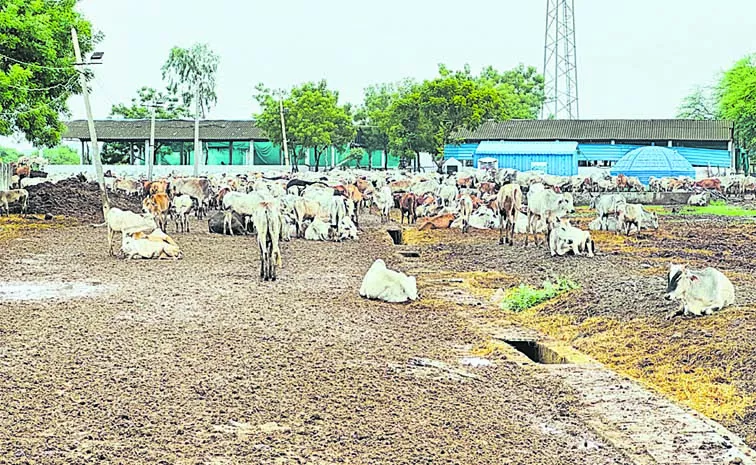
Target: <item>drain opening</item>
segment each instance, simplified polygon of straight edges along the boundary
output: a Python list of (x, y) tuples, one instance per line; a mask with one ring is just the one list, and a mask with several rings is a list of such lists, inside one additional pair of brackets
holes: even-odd
[(420, 253), (416, 251), (402, 251), (398, 253), (404, 257), (413, 258), (418, 258), (420, 257)]
[(534, 341), (511, 341), (507, 340), (506, 343), (525, 355), (531, 360), (537, 363), (544, 364), (569, 364), (568, 360), (547, 347)]
[(394, 244), (395, 245), (399, 245), (403, 244), (403, 237), (402, 230), (398, 229), (394, 230), (388, 230), (388, 232)]

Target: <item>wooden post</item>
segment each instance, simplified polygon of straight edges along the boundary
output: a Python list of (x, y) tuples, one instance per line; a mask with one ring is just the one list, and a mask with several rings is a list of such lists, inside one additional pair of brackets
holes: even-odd
[(233, 164), (233, 141), (229, 141), (229, 166)]
[(201, 144), (199, 138), (199, 129), (200, 107), (200, 93), (199, 86), (197, 83), (195, 93), (195, 115), (194, 138), (194, 152), (193, 175), (198, 178), (199, 172), (199, 167), (200, 159), (202, 155), (202, 149)]

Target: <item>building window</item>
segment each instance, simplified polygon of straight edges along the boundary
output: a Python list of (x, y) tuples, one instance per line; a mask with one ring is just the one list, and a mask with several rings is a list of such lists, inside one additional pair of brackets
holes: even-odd
[(473, 160), (464, 160), (464, 166), (467, 167), (473, 167), (474, 165)]

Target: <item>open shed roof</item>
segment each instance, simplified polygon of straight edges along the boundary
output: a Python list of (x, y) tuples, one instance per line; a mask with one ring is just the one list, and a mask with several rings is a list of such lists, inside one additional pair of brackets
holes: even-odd
[[(253, 120), (201, 120), (199, 131), (200, 139), (206, 141), (235, 141), (268, 140), (260, 129), (255, 126)], [(98, 140), (111, 141), (145, 140), (150, 138), (150, 120), (113, 120), (95, 120), (95, 127)], [(155, 137), (159, 140), (189, 141), (194, 139), (194, 120), (156, 120), (155, 129)], [(91, 140), (86, 119), (66, 122), (67, 130), (62, 137), (68, 139)]]

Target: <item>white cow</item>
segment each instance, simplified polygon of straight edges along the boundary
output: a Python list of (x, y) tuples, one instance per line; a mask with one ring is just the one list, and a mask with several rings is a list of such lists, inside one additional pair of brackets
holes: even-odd
[(159, 229), (155, 229), (150, 235), (141, 232), (127, 233), (123, 233), (121, 251), (126, 259), (134, 259), (138, 258), (151, 259), (162, 259), (171, 258), (178, 259), (182, 258), (182, 253), (179, 247), (172, 238), (168, 236)]
[(387, 185), (382, 186), (374, 197), (374, 202), (376, 206), (379, 210), (381, 215), (381, 222), (384, 223), (388, 222), (390, 219), (390, 212), (394, 202), (390, 187)]
[(191, 197), (185, 194), (180, 196), (175, 197), (172, 202), (175, 211), (176, 217), (175, 216), (176, 230), (178, 231), (180, 225), (181, 232), (189, 232), (189, 213), (193, 207), (193, 203)]
[(586, 253), (588, 257), (594, 257), (595, 245), (588, 231), (584, 231), (571, 225), (567, 219), (562, 219), (552, 230), (549, 236), (549, 247), (552, 256), (557, 255), (561, 256), (570, 251), (577, 256)]
[(698, 316), (711, 314), (715, 311), (722, 309), (735, 303), (735, 292), (732, 283), (722, 272), (710, 267), (700, 271), (689, 269), (683, 265), (671, 264), (668, 275), (665, 299), (680, 301), (679, 308), (669, 313), (668, 318), (681, 314)]
[[(563, 217), (568, 213), (574, 212), (574, 202), (571, 194), (558, 194), (551, 190), (541, 188), (534, 190), (538, 183), (530, 187), (528, 194), (528, 235), (526, 233), (525, 246), (527, 246), (529, 234), (533, 234), (534, 242), (538, 245), (536, 226), (539, 221), (545, 221), (547, 228), (547, 232), (550, 232), (552, 227), (555, 222)], [(546, 239), (548, 239), (548, 233)]]
[(150, 232), (157, 229), (157, 225), (152, 214), (146, 213), (141, 215), (128, 211), (121, 210), (117, 208), (111, 208), (105, 212), (105, 223), (96, 226), (101, 226), (106, 225), (108, 232), (109, 254), (113, 256), (113, 241), (115, 232), (121, 232), (123, 236), (139, 232)]
[(403, 273), (387, 269), (384, 261), (380, 259), (375, 261), (366, 274), (362, 282), (359, 292), (360, 296), (370, 299), (376, 299), (394, 303), (400, 303), (409, 301), (418, 299), (416, 278), (407, 276)]
[(328, 240), (330, 227), (329, 223), (325, 221), (317, 215), (307, 227), (304, 234), (304, 239), (312, 241), (324, 241)]

